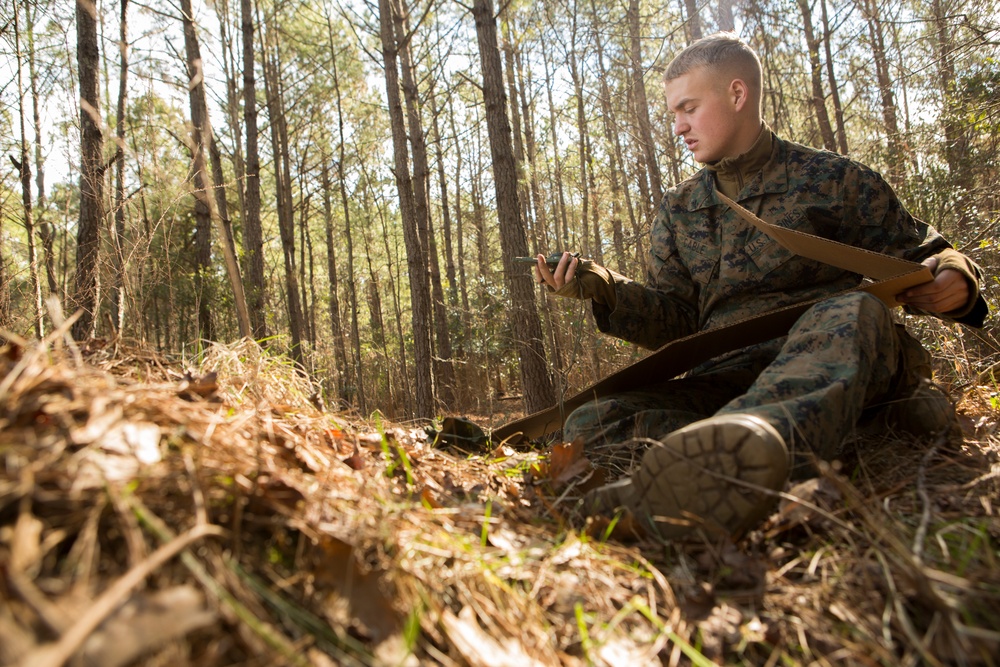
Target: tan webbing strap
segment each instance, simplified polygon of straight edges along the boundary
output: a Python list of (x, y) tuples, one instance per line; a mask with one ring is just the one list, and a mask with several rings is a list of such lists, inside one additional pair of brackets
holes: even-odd
[[(806, 310), (821, 300), (816, 300), (769, 311), (757, 316), (712, 329), (670, 342), (647, 357), (607, 377), (558, 405), (504, 425), (492, 431), (492, 441), (517, 442), (524, 438), (537, 438), (560, 428), (567, 414), (588, 401), (614, 393), (637, 389), (673, 378), (708, 360), (735, 349), (757, 344), (785, 335), (795, 322)], [(933, 280), (933, 275), (928, 268), (917, 263), (884, 255), (767, 223), (718, 191), (718, 196), (742, 218), (759, 229), (787, 249), (801, 256), (869, 277), (876, 281), (857, 288), (878, 297), (890, 307), (899, 305), (894, 297), (909, 288)]]

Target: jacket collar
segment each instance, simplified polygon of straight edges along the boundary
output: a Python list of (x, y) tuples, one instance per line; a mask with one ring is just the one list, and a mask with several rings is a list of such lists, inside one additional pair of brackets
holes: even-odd
[[(772, 148), (771, 156), (760, 171), (744, 188), (735, 201), (742, 202), (761, 195), (788, 192), (788, 169), (787, 162), (788, 148), (786, 142), (778, 137), (766, 124), (763, 131), (771, 132)], [(716, 193), (714, 172), (706, 166), (692, 178), (700, 181), (700, 187), (696, 188), (695, 194), (688, 200), (687, 210), (694, 211), (723, 204)]]

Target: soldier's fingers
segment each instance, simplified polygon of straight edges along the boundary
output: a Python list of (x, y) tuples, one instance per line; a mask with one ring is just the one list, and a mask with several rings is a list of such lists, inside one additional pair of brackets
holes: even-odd
[(573, 280), (575, 276), (579, 263), (579, 259), (575, 257), (572, 257), (569, 263), (566, 273), (565, 278), (565, 282), (569, 282)]
[(559, 261), (553, 275), (557, 284), (557, 289), (562, 287), (570, 278), (567, 273), (571, 258), (570, 253), (564, 252)]
[(548, 284), (552, 289), (557, 289), (555, 280), (551, 271), (547, 266), (544, 255), (540, 254), (536, 256), (536, 264), (535, 269), (536, 281), (540, 284)]
[(949, 269), (945, 269), (938, 274), (933, 281), (908, 290), (901, 295), (900, 301), (929, 312), (944, 313), (958, 309), (965, 305), (969, 297), (969, 286), (964, 276), (959, 272)]

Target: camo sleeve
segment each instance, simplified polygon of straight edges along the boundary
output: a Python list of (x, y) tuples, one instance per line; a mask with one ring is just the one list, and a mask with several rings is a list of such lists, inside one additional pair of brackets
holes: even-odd
[(648, 349), (656, 349), (673, 340), (695, 333), (697, 329), (697, 283), (679, 258), (665, 198), (650, 231), (650, 249), (646, 284), (626, 279), (621, 281), (616, 277), (617, 306), (613, 311), (595, 302), (593, 310), (598, 327), (602, 332), (633, 343)]
[(857, 193), (857, 198), (851, 203), (858, 217), (867, 221), (871, 227), (886, 235), (885, 244), (881, 252), (916, 262), (921, 262), (931, 257), (938, 258), (936, 273), (946, 269), (956, 270), (963, 275), (969, 286), (969, 299), (964, 307), (945, 314), (927, 313), (907, 306), (906, 311), (914, 314), (929, 315), (981, 328), (989, 309), (981, 292), (983, 271), (975, 262), (954, 248), (934, 227), (911, 215), (901, 203), (891, 188), (880, 175), (861, 166), (857, 173), (859, 177), (858, 187), (849, 190)]

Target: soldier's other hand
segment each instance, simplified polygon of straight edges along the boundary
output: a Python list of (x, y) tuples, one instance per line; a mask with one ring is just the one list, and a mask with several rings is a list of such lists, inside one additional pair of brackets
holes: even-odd
[[(968, 282), (963, 274), (953, 269), (943, 269), (937, 273), (932, 281), (909, 289), (897, 296), (897, 300), (904, 304), (927, 312), (943, 314), (960, 309), (967, 304), (970, 296), (970, 290)], [(931, 257), (921, 263), (930, 268), (933, 273), (936, 269), (939, 260), (935, 257)]]
[(536, 281), (546, 287), (549, 292), (556, 296), (584, 300), (589, 299), (612, 310), (616, 308), (617, 300), (615, 284), (625, 279), (588, 259), (581, 259), (577, 256), (565, 251), (553, 270), (546, 263), (546, 258), (540, 254), (536, 258), (535, 273)]
[(554, 270), (549, 269), (546, 256), (539, 254), (536, 258), (535, 274), (536, 282), (547, 285), (551, 291), (557, 292), (574, 279), (580, 259), (568, 251), (563, 253)]

